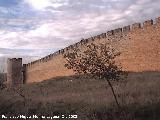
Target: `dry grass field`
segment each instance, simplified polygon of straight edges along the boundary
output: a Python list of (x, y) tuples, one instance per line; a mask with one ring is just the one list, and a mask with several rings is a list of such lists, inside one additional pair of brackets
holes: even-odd
[(61, 115), (78, 114), (78, 120), (125, 120), (126, 117), (129, 120), (160, 120), (160, 72), (144, 72), (142, 73), (129, 73), (128, 77), (122, 82), (116, 82), (112, 83), (114, 86), (115, 91), (118, 97), (118, 99), (126, 115), (125, 118), (121, 111), (117, 107), (114, 100), (109, 87), (108, 86), (106, 81), (96, 79), (92, 79), (81, 77), (78, 78), (73, 76), (69, 77), (58, 77), (51, 80), (47, 80), (40, 83), (29, 84), (20, 86), (20, 87), (13, 91), (13, 88), (7, 89), (0, 91), (0, 115), (4, 114), (8, 116), (22, 114), (27, 115), (31, 115), (35, 114), (39, 116), (44, 115), (48, 116)]

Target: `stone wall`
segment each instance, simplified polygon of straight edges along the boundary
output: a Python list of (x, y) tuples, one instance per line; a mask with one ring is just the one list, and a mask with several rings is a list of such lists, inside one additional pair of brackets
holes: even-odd
[(156, 20), (154, 25), (153, 20), (149, 20), (144, 22), (143, 24), (139, 23), (138, 23), (113, 30), (101, 34), (87, 39), (84, 39), (77, 43), (73, 45), (71, 45), (65, 48), (47, 56), (38, 60), (34, 61), (30, 63), (25, 66), (25, 79), (26, 83), (38, 82), (59, 76), (66, 76), (73, 75), (72, 71), (67, 69), (64, 67), (65, 61), (63, 57), (63, 53), (72, 50), (73, 47), (77, 47), (83, 50), (85, 49), (84, 45), (93, 42), (97, 44), (104, 43), (108, 43), (113, 46), (119, 51), (122, 53), (120, 57), (117, 58), (117, 62), (120, 62), (124, 70), (129, 71), (135, 72), (150, 71), (160, 71), (160, 17), (156, 19)]

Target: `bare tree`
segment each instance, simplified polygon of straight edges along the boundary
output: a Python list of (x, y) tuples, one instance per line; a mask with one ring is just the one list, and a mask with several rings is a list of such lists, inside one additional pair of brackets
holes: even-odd
[(92, 43), (88, 45), (86, 45), (86, 50), (81, 51), (77, 48), (74, 48), (70, 51), (64, 54), (64, 58), (65, 58), (67, 62), (65, 65), (68, 69), (72, 69), (76, 74), (81, 75), (90, 75), (93, 77), (94, 77), (106, 80), (111, 89), (113, 95), (115, 100), (118, 107), (119, 108), (121, 108), (116, 95), (111, 81), (117, 81), (121, 80), (121, 77), (126, 73), (123, 71), (121, 66), (116, 64), (115, 59), (116, 57), (120, 55), (120, 52), (118, 52), (112, 47), (107, 44), (103, 44), (97, 45)]

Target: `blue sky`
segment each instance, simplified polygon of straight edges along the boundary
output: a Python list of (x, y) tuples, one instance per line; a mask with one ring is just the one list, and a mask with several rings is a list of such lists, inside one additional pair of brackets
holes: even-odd
[(108, 30), (124, 26), (135, 22), (139, 22), (160, 16), (160, 0), (0, 0), (0, 65), (4, 61), (9, 57), (23, 57), (25, 62), (25, 63), (38, 58), (44, 56), (57, 50), (65, 47), (78, 41), (82, 38), (90, 37)]

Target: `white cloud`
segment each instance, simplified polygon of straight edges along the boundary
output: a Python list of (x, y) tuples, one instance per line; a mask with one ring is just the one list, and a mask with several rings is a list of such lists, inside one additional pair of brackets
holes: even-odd
[(26, 4), (27, 3), (34, 8), (38, 10), (43, 10), (47, 7), (51, 5), (51, 4), (50, 0), (25, 0)]
[(151, 3), (153, 1), (151, 0), (138, 0), (137, 3), (138, 4), (142, 4)]
[(37, 10), (40, 10), (45, 11), (46, 8), (49, 7), (57, 8), (63, 5), (64, 4), (66, 3), (62, 3), (56, 0), (57, 1), (51, 0), (26, 0), (23, 2), (27, 3), (32, 7)]
[(5, 54), (0, 54), (0, 57), (3, 57), (4, 55)]
[(61, 33), (57, 30), (56, 29), (57, 25), (56, 27), (55, 23), (44, 23), (37, 28), (33, 30), (30, 30), (27, 34), (27, 36), (35, 37), (39, 37), (48, 38), (46, 37), (51, 36), (56, 37), (61, 35)]

